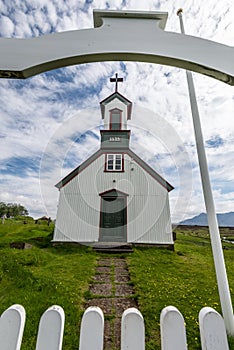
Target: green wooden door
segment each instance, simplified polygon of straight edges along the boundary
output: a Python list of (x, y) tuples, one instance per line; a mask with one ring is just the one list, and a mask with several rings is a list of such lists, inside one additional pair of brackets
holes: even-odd
[(101, 199), (102, 203), (101, 204), (100, 232), (99, 241), (106, 242), (127, 242), (126, 229), (127, 218), (126, 205), (126, 197), (113, 196), (109, 195), (110, 196), (103, 196)]

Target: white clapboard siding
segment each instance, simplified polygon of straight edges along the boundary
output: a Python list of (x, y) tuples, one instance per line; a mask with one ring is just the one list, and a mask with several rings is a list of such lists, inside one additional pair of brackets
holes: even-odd
[(129, 155), (125, 154), (125, 173), (104, 173), (103, 170), (105, 159), (105, 155), (101, 155), (77, 176), (61, 188), (54, 236), (53, 241), (60, 241), (96, 242), (99, 238), (101, 199), (99, 194), (114, 188), (127, 194), (127, 241), (130, 242), (166, 244), (173, 244), (168, 194), (167, 190), (160, 184), (138, 164), (131, 159)]
[(2, 313), (0, 320), (0, 349), (9, 350), (20, 350), (25, 322), (25, 311), (22, 305), (14, 304)]
[(107, 130), (109, 130), (110, 126), (109, 121), (110, 117), (109, 117), (111, 109), (117, 108), (123, 111), (122, 116), (122, 130), (126, 130), (127, 128), (127, 122), (128, 106), (117, 98), (115, 98), (107, 104), (106, 103), (105, 108), (104, 123), (106, 131)]

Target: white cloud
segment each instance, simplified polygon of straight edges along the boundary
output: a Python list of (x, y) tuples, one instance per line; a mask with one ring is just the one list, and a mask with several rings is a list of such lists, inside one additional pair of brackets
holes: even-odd
[(11, 37), (13, 35), (14, 31), (14, 24), (9, 17), (2, 15), (0, 19), (0, 32), (2, 37)]
[[(1, 148), (0, 159), (4, 172), (12, 158), (25, 159), (42, 159), (41, 169), (33, 170), (28, 166), (26, 178), (10, 174), (2, 176), (0, 200), (22, 202), (33, 214), (34, 207), (38, 208), (37, 216), (45, 214), (55, 217), (58, 192), (53, 186), (63, 176), (96, 149), (98, 141), (90, 136), (82, 143), (82, 147), (71, 141), (87, 130), (94, 130), (101, 122), (99, 102), (114, 91), (108, 78), (117, 71), (124, 79), (124, 83), (119, 84), (119, 91), (134, 103), (131, 125), (135, 133), (136, 144), (132, 143), (132, 148), (147, 161), (176, 188), (170, 193), (172, 213), (175, 220), (200, 213), (204, 208), (191, 114), (189, 102), (185, 72), (174, 67), (135, 62), (102, 62), (70, 67), (33, 77), (24, 81), (0, 80), (0, 106), (1, 128), (0, 132)], [(89, 28), (93, 26), (92, 9), (117, 9), (169, 11), (166, 30), (179, 32), (179, 21), (175, 11), (182, 5), (179, 1), (156, 1), (150, 0), (142, 2), (132, 0), (126, 1), (95, 1), (90, 2), (71, 0), (63, 1), (31, 0), (9, 1), (7, 3), (0, 1), (1, 13), (0, 36), (26, 38), (66, 30)], [(193, 73), (205, 142), (217, 136), (224, 141), (219, 147), (206, 149), (217, 211), (221, 212), (233, 210), (233, 152), (234, 128), (233, 124), (234, 100), (233, 87), (213, 79)], [(218, 41), (233, 46), (233, 6), (231, 0), (225, 0), (221, 3), (215, 3), (210, 0), (194, 0), (184, 5), (184, 18), (186, 33), (192, 35)], [(68, 163), (64, 169), (64, 159)]]

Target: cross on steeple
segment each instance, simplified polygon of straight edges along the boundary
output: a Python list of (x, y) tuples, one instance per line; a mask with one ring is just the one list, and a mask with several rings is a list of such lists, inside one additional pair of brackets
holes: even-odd
[(118, 78), (118, 73), (116, 73), (115, 76), (115, 78), (110, 78), (110, 82), (115, 82), (115, 92), (117, 92), (118, 88), (118, 82), (123, 82), (123, 78)]

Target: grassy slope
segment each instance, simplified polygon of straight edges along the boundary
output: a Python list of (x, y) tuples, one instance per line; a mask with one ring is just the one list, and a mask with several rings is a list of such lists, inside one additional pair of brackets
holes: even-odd
[[(91, 277), (94, 273), (94, 268), (96, 259), (95, 255), (87, 247), (79, 247), (78, 249), (73, 247), (50, 247), (49, 243), (53, 227), (44, 225), (20, 225), (15, 223), (0, 225), (1, 244), (0, 277), (1, 281), (0, 288), (0, 313), (14, 303), (22, 304), (26, 310), (27, 317), (25, 330), (23, 341), (22, 350), (26, 350), (35, 349), (36, 337), (39, 320), (43, 312), (50, 306), (54, 304), (58, 304), (64, 308), (66, 320), (65, 324), (64, 349), (69, 350), (78, 349), (78, 341), (79, 325), (83, 308), (84, 294), (88, 287)], [(32, 249), (25, 250), (11, 249), (7, 243), (13, 241), (28, 241), (34, 244)]]
[[(134, 283), (140, 309), (144, 317), (146, 325), (147, 350), (154, 349), (160, 349), (160, 337), (159, 320), (160, 312), (165, 306), (172, 305), (178, 308), (184, 316), (186, 325), (189, 349), (200, 349), (198, 315), (201, 308), (205, 306), (210, 306), (220, 312), (220, 307), (212, 255), (209, 240), (206, 238), (198, 238), (197, 233), (191, 235), (184, 231), (183, 234), (177, 233), (177, 240), (175, 246), (175, 252), (164, 250), (156, 250), (153, 248), (146, 248), (138, 249), (128, 258), (131, 274), (131, 278)], [(234, 299), (234, 282), (233, 269), (234, 251), (232, 246), (225, 245), (230, 248), (224, 250), (230, 287)], [(233, 339), (230, 346), (233, 350), (234, 347)]]
[[(51, 247), (49, 244), (54, 226), (37, 225), (33, 223), (25, 225), (14, 222), (6, 221), (4, 225), (0, 224), (0, 314), (8, 307), (16, 302), (25, 306), (27, 317), (24, 339), (22, 350), (28, 350), (35, 349), (36, 337), (39, 319), (42, 313), (53, 304), (61, 305), (65, 309), (66, 320), (65, 325), (64, 350), (78, 349), (78, 340), (79, 326), (83, 307), (84, 297), (87, 293), (89, 283), (94, 272), (97, 256), (88, 247)], [(175, 252), (151, 248), (136, 249), (127, 259), (139, 302), (140, 309), (145, 319), (146, 329), (147, 350), (160, 348), (159, 331), (159, 316), (163, 306), (174, 305), (181, 311), (185, 318), (187, 329), (189, 349), (199, 349), (199, 337), (197, 317), (201, 307), (208, 305), (220, 312), (220, 307), (215, 278), (211, 250), (206, 230), (194, 232), (184, 230), (178, 234)], [(226, 244), (229, 249), (224, 250), (228, 272), (229, 281), (232, 292), (232, 300), (234, 290), (233, 259), (234, 253), (233, 246)], [(22, 241), (32, 243), (33, 249), (24, 250), (10, 249), (8, 244), (13, 241)]]

